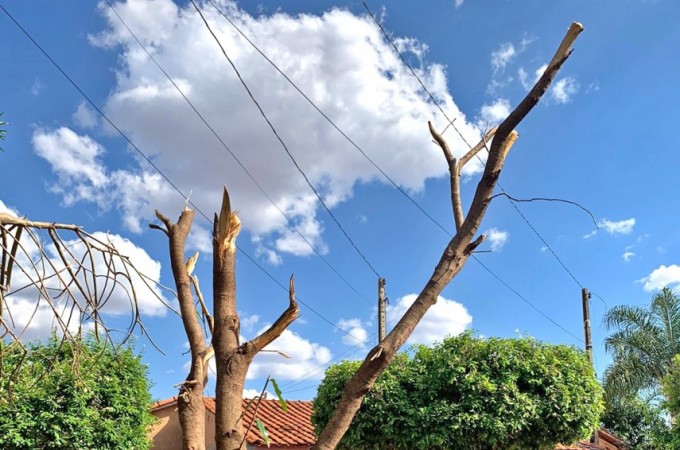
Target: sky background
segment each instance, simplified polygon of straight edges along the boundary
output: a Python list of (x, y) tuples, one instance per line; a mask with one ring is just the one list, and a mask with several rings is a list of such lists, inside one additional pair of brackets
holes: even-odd
[[(243, 338), (253, 338), (287, 307), (286, 280), (294, 272), (302, 316), (271, 347), (292, 356), (288, 360), (272, 352), (256, 357), (245, 388), (259, 391), (267, 374), (277, 379), (288, 399), (311, 399), (327, 365), (345, 358), (361, 358), (376, 341), (377, 272), (387, 280), (388, 329), (426, 283), (450, 236), (436, 224), (453, 231), (446, 163), (440, 149), (430, 141), (428, 119), (441, 131), (447, 124), (439, 106), (473, 145), (488, 125), (499, 122), (524, 96), (554, 52), (572, 20), (586, 27), (550, 91), (518, 128), (519, 136), (499, 181), (505, 191), (516, 198), (551, 197), (578, 202), (593, 213), (599, 229), (587, 213), (568, 204), (537, 202), (514, 206), (505, 198), (495, 198), (480, 229), (488, 235), (477, 261), (470, 260), (416, 330), (409, 343), (430, 343), (469, 328), (486, 337), (533, 336), (540, 340), (584, 347), (580, 287), (590, 288), (595, 367), (600, 377), (609, 361), (602, 344), (607, 332), (600, 323), (606, 308), (621, 304), (647, 305), (658, 288), (680, 284), (680, 229), (677, 224), (680, 158), (674, 131), (678, 128), (680, 5), (671, 0), (581, 1), (494, 1), (366, 2), (437, 102), (431, 101), (359, 2), (217, 2), (220, 8), (375, 164), (335, 129), (207, 2), (201, 8), (235, 65), (295, 159), (370, 265), (357, 253), (294, 166), (190, 4), (156, 0), (103, 3), (2, 0), (1, 4), (62, 68), (97, 107), (87, 101), (4, 13), (0, 13), (1, 110), (9, 123), (1, 157), (0, 209), (38, 220), (80, 224), (90, 232), (109, 233), (144, 274), (165, 285), (172, 285), (165, 235), (148, 229), (155, 208), (176, 220), (185, 202), (164, 176), (199, 207), (186, 252), (201, 251), (196, 271), (209, 300), (211, 261), (208, 218), (219, 208), (222, 185), (227, 184), (243, 223), (237, 260), (238, 305)], [(150, 295), (142, 298), (143, 321), (166, 355), (159, 353), (141, 336), (136, 344), (148, 365), (155, 399), (170, 397), (187, 374), (187, 341), (179, 319)], [(467, 208), (482, 165), (474, 159), (463, 173), (463, 203)], [(39, 320), (25, 335), (37, 339), (49, 334), (49, 311), (40, 309)], [(444, 135), (456, 155), (463, 155), (467, 146), (451, 127)], [(159, 174), (95, 109), (100, 109), (163, 174)], [(29, 311), (31, 298), (8, 297), (17, 311)], [(111, 324), (125, 319), (123, 304), (109, 313)], [(188, 98), (214, 132), (194, 112), (177, 89)], [(176, 85), (150, 60), (148, 51)]]

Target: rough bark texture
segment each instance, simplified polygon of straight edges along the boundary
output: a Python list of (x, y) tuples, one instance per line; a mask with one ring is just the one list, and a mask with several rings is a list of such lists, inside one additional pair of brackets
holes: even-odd
[(194, 213), (191, 209), (185, 209), (181, 214), (177, 224), (172, 223), (169, 219), (156, 210), (156, 215), (165, 225), (165, 231), (169, 239), (169, 246), (171, 265), (177, 293), (183, 325), (189, 341), (191, 356), (191, 369), (186, 379), (180, 386), (178, 396), (178, 410), (179, 420), (183, 433), (182, 449), (187, 450), (205, 450), (205, 408), (203, 398), (203, 392), (206, 375), (206, 356), (209, 351), (206, 347), (205, 339), (196, 315), (191, 288), (191, 277), (187, 266), (184, 262), (185, 258), (184, 245), (193, 221)]
[[(462, 166), (456, 163), (442, 138), (433, 132), (433, 136), (441, 146), (450, 169), (452, 206), (457, 231), (447, 246), (431, 277), (413, 304), (383, 341), (371, 350), (355, 375), (346, 382), (342, 397), (331, 418), (320, 434), (314, 449), (334, 449), (349, 427), (365, 396), (369, 392), (378, 376), (388, 365), (430, 307), (436, 303), (438, 296), (446, 285), (458, 274), (474, 249), (482, 242), (483, 236), (473, 240), (491, 200), (495, 186), (510, 148), (517, 138), (517, 133), (513, 130), (538, 102), (548, 88), (561, 66), (570, 54), (571, 45), (583, 28), (580, 24), (573, 23), (545, 72), (527, 96), (498, 127), (493, 140), (483, 175), (477, 186), (473, 200), (466, 216), (462, 218), (458, 178)], [(473, 148), (464, 158), (468, 161)]]
[[(239, 340), (239, 319), (236, 302), (235, 263), (236, 241), (240, 228), (240, 222), (235, 212), (231, 211), (230, 199), (225, 186), (220, 214), (215, 216), (213, 235), (213, 316), (210, 316), (199, 287), (198, 278), (191, 275), (199, 254), (193, 256), (185, 263), (184, 244), (192, 224), (194, 212), (188, 208), (183, 211), (176, 225), (156, 210), (156, 215), (166, 227), (152, 226), (165, 232), (169, 239), (171, 265), (176, 286), (183, 324), (188, 337), (192, 359), (190, 373), (180, 386), (178, 403), (179, 419), (183, 435), (182, 449), (187, 450), (205, 450), (205, 409), (203, 399), (203, 392), (207, 378), (208, 362), (214, 356), (216, 360), (217, 375), (216, 398), (216, 442), (218, 450), (237, 450), (245, 447), (241, 414), (242, 393), (248, 368), (256, 354), (273, 341), (298, 317), (299, 309), (295, 297), (293, 276), (290, 280), (289, 305), (273, 325), (252, 341), (241, 344)], [(212, 337), (212, 345), (208, 346), (197, 316), (191, 286), (193, 286)]]

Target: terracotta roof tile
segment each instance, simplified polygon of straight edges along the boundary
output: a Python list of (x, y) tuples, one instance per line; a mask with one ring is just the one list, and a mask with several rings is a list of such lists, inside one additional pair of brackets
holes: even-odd
[[(248, 425), (253, 421), (253, 425), (247, 433), (247, 444), (264, 444), (263, 439), (253, 420), (253, 414), (263, 422), (268, 433), (271, 444), (278, 446), (312, 446), (315, 442), (315, 434), (311, 419), (313, 403), (309, 401), (299, 401), (291, 400), (286, 402), (288, 411), (284, 412), (277, 400), (261, 400), (255, 412), (256, 402), (253, 402), (243, 417), (243, 432), (247, 430)], [(154, 403), (152, 407), (152, 411), (176, 404), (177, 396)], [(204, 402), (206, 409), (215, 414), (215, 399), (211, 397), (204, 397)], [(241, 408), (245, 408), (249, 401), (248, 399), (243, 399)]]

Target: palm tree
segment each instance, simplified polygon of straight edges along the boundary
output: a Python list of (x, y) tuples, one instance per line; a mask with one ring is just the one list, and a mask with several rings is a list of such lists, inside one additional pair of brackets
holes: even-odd
[(610, 399), (621, 399), (644, 392), (658, 394), (661, 381), (669, 372), (673, 363), (673, 357), (680, 352), (680, 298), (670, 288), (665, 288), (653, 297), (649, 309), (635, 306), (621, 305), (613, 308), (605, 315), (603, 322), (608, 330), (616, 329), (605, 341), (605, 348), (613, 357), (613, 362), (604, 372), (604, 386), (606, 396)]

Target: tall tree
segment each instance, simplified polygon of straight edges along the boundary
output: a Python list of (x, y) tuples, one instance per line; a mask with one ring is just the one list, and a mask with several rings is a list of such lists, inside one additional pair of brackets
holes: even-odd
[(605, 340), (605, 348), (613, 356), (613, 362), (606, 370), (604, 376), (605, 395), (613, 401), (626, 398), (643, 391), (660, 394), (660, 384), (672, 368), (674, 356), (680, 353), (680, 297), (669, 288), (665, 288), (652, 298), (649, 308), (635, 306), (619, 305), (608, 311), (603, 320), (607, 330), (614, 330)]
[[(190, 276), (198, 255), (186, 259), (183, 245), (190, 230), (194, 214), (193, 209), (185, 208), (176, 224), (157, 211), (156, 215), (164, 226), (152, 226), (163, 231), (169, 238), (171, 263), (184, 325), (189, 341), (192, 359), (189, 375), (180, 388), (178, 404), (180, 422), (184, 435), (183, 448), (187, 450), (204, 450), (205, 417), (202, 400), (209, 359), (214, 355), (216, 359), (217, 385), (216, 394), (216, 438), (218, 450), (239, 450), (246, 444), (242, 434), (240, 398), (247, 370), (255, 355), (280, 335), (298, 314), (292, 279), (290, 284), (289, 307), (269, 329), (255, 339), (243, 343), (239, 341), (239, 320), (236, 304), (235, 269), (235, 242), (241, 223), (232, 211), (228, 193), (225, 187), (221, 211), (213, 220), (213, 304), (214, 318), (209, 314), (198, 285), (198, 278)], [(455, 159), (446, 142), (430, 123), (430, 134), (441, 148), (449, 168), (452, 211), (456, 232), (445, 249), (431, 277), (413, 304), (383, 341), (371, 350), (355, 374), (345, 384), (342, 396), (314, 448), (329, 449), (335, 448), (346, 431), (365, 397), (382, 371), (388, 366), (430, 307), (436, 303), (439, 294), (460, 271), (470, 256), (486, 237), (477, 234), (485, 213), (493, 198), (493, 192), (508, 153), (518, 136), (515, 129), (540, 100), (571, 53), (572, 44), (583, 29), (581, 24), (573, 23), (545, 71), (527, 95), (499, 126), (488, 133), (481, 141), (459, 160)], [(460, 177), (463, 166), (485, 148), (489, 151), (485, 167), (468, 211), (464, 213), (460, 191)], [(194, 301), (194, 292), (206, 319), (211, 336), (210, 340), (202, 333)]]
[[(0, 347), (4, 347), (0, 364), (0, 371), (8, 375), (0, 379), (0, 448), (18, 450), (49, 449), (145, 449), (149, 447), (148, 432), (154, 418), (150, 411), (151, 399), (146, 367), (130, 347), (116, 348), (107, 341), (95, 339), (92, 334), (88, 338), (63, 341), (54, 334), (47, 342), (29, 345), (30, 351), (25, 355), (19, 346), (0, 341)], [(24, 364), (18, 365), (18, 359), (25, 359)]]

